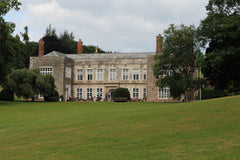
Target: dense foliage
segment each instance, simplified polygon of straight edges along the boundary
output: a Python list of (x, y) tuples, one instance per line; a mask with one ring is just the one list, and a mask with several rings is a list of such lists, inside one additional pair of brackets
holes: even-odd
[[(217, 90), (213, 88), (203, 88), (201, 92), (202, 92), (201, 95), (201, 99), (209, 99), (223, 97), (228, 95), (228, 93), (226, 91), (222, 90)], [(198, 99), (199, 99), (199, 95), (195, 98)]]
[(201, 23), (199, 27), (199, 31), (200, 39), (203, 45), (208, 44), (206, 51), (205, 66), (203, 69), (205, 75), (209, 80), (211, 85), (218, 89), (225, 89), (231, 92), (235, 92), (240, 91), (240, 42), (240, 5), (240, 1), (234, 0), (210, 0), (206, 8), (207, 10), (207, 16)]
[(126, 88), (118, 88), (114, 90), (113, 95), (113, 99), (120, 98), (125, 98), (126, 100), (130, 100), (130, 93), (128, 89)]
[(10, 22), (6, 22), (3, 17), (12, 9), (19, 10), (20, 8), (18, 7), (22, 4), (17, 0), (3, 0), (5, 1), (0, 1), (0, 85), (3, 84), (6, 79), (6, 75), (9, 74), (12, 63), (11, 63), (13, 59), (14, 51), (12, 48), (12, 45), (14, 45), (11, 34), (13, 33), (15, 26), (15, 24)]
[(13, 101), (14, 99), (14, 95), (8, 88), (4, 88), (4, 89), (0, 91), (0, 100), (3, 101)]
[(54, 83), (55, 81), (52, 75), (41, 75), (38, 69), (29, 70), (25, 68), (21, 69), (17, 69), (12, 71), (8, 78), (7, 89), (8, 89), (19, 97), (23, 97), (27, 99), (32, 98), (34, 98), (34, 95), (36, 95), (40, 94), (45, 97), (57, 96), (58, 98), (58, 93), (56, 93), (56, 87)]
[(196, 44), (197, 44), (195, 36), (195, 26), (183, 26), (185, 25), (176, 26), (172, 24), (168, 29), (164, 31), (163, 53), (154, 57), (156, 62), (153, 67), (154, 76), (158, 79), (157, 86), (162, 87), (166, 86), (170, 87), (170, 93), (173, 98), (180, 98), (181, 94), (185, 94), (185, 99), (193, 98), (187, 96), (190, 91), (195, 88), (196, 80), (193, 76), (195, 72), (196, 66), (195, 60), (196, 60), (195, 54)]

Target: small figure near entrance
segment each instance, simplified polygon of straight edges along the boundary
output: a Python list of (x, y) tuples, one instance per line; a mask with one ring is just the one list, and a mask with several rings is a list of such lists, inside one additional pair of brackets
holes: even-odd
[(133, 100), (135, 103), (136, 101), (136, 97), (134, 95)]
[(69, 96), (69, 101), (73, 100), (72, 99), (71, 93)]
[(96, 98), (96, 101), (101, 101), (101, 99), (102, 99), (100, 95), (98, 94)]

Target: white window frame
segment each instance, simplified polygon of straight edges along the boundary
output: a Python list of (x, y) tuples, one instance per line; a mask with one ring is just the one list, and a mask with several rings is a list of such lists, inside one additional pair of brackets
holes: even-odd
[(47, 67), (40, 67), (40, 74), (43, 75), (48, 75), (48, 74), (52, 75), (53, 73), (53, 67), (49, 66), (45, 66)]
[(139, 99), (139, 88), (132, 88), (132, 97), (137, 97), (135, 98)]
[(81, 99), (83, 99), (83, 88), (76, 88), (76, 98)]
[(163, 77), (167, 76), (171, 76), (173, 72), (171, 70), (167, 70), (165, 75), (165, 73), (161, 76)]
[(114, 68), (110, 68), (109, 71), (109, 80), (112, 81), (116, 81), (116, 69)]
[[(92, 81), (93, 79), (93, 69), (89, 68), (90, 69), (86, 69), (86, 80), (88, 81)], [(91, 71), (91, 73), (88, 72)], [(91, 78), (90, 76), (91, 74)]]
[(143, 93), (142, 98), (144, 98), (142, 99), (147, 98), (147, 88), (143, 88), (142, 93)]
[(103, 69), (99, 68), (97, 69), (96, 70), (96, 81), (103, 81), (103, 74), (104, 76), (103, 71), (104, 73)]
[(147, 80), (147, 68), (143, 68), (142, 73), (142, 80)]
[(76, 70), (76, 80), (79, 81), (83, 81), (84, 77), (84, 70), (81, 68), (77, 69)]
[(170, 88), (168, 87), (164, 87), (160, 88), (159, 86), (158, 91), (158, 99), (171, 99), (170, 90)]
[(86, 88), (86, 99), (91, 99), (93, 96), (93, 88)]
[(71, 67), (66, 67), (65, 70), (65, 77), (67, 78), (71, 78)]
[[(128, 80), (129, 78), (129, 68), (122, 68), (122, 80)], [(127, 71), (127, 72), (126, 73), (126, 71)]]
[(133, 68), (132, 71), (132, 80), (135, 81), (139, 80), (140, 78), (139, 74), (140, 76), (139, 68)]
[(99, 88), (101, 87), (97, 88), (96, 89), (96, 97), (98, 97), (98, 94), (101, 98), (102, 100), (103, 98), (103, 88)]

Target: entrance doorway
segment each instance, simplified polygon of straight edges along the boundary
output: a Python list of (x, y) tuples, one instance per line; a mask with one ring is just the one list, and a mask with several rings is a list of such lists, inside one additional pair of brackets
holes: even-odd
[(71, 93), (71, 86), (70, 85), (66, 85), (65, 88), (65, 101), (68, 101), (69, 99), (69, 97)]
[(105, 101), (112, 101), (112, 97), (114, 89), (109, 89), (107, 93), (105, 95)]

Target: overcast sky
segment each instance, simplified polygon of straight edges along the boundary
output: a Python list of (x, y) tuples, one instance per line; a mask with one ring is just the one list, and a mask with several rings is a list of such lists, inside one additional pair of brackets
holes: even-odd
[(23, 3), (19, 12), (11, 12), (7, 15), (6, 19), (15, 23), (16, 25), (16, 29), (15, 33), (23, 32), (24, 26), (28, 26), (30, 39), (32, 41), (37, 41), (43, 36), (48, 25), (51, 24), (56, 30), (58, 34), (66, 30), (73, 33), (76, 40), (81, 39), (85, 45), (96, 45), (106, 51), (131, 52), (154, 52), (156, 49), (156, 36), (168, 28), (170, 24), (174, 24), (178, 25), (182, 23), (186, 25), (194, 24), (195, 26), (199, 25), (200, 21), (206, 17), (206, 12), (205, 7), (209, 0), (19, 0)]

